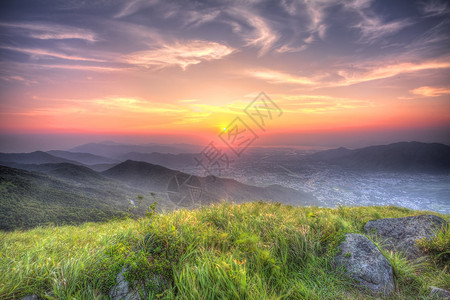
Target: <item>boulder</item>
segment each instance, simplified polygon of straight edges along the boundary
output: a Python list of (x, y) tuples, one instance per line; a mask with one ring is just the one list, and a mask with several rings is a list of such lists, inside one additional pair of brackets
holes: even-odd
[(117, 284), (111, 288), (109, 296), (110, 295), (111, 300), (141, 300), (141, 295), (140, 297), (139, 291), (130, 286), (129, 282), (125, 280), (124, 275), (124, 274), (127, 270), (127, 267), (123, 267), (120, 273), (116, 276), (116, 280)]
[(135, 283), (132, 285), (125, 279), (124, 274), (128, 269), (124, 266), (121, 271), (116, 277), (116, 284), (111, 289), (109, 295), (112, 300), (142, 300), (141, 293), (146, 300), (148, 297), (146, 290), (149, 290), (157, 293), (161, 293), (169, 284), (166, 278), (162, 275), (152, 274), (151, 277), (142, 282)]
[(338, 247), (342, 250), (336, 257), (336, 261), (339, 266), (343, 266), (346, 270), (346, 274), (358, 281), (359, 285), (364, 287), (376, 294), (381, 294), (388, 296), (394, 291), (395, 287), (392, 268), (388, 260), (384, 257), (375, 244), (366, 237), (366, 236), (358, 234), (345, 234), (346, 240)]
[(408, 259), (415, 259), (425, 254), (416, 246), (416, 241), (423, 238), (431, 238), (435, 236), (435, 232), (441, 229), (441, 227), (447, 224), (447, 222), (438, 216), (430, 215), (422, 215), (417, 216), (398, 218), (389, 218), (376, 220), (367, 222), (363, 230), (368, 234), (375, 234), (382, 242), (382, 246), (389, 250), (396, 251), (400, 251), (404, 253)]
[(431, 289), (430, 296), (431, 297), (439, 299), (450, 299), (450, 292), (446, 290), (442, 289), (432, 286), (429, 288)]

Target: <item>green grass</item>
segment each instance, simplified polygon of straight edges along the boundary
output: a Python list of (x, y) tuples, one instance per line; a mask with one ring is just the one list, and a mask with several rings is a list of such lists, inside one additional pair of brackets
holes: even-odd
[[(47, 299), (107, 299), (108, 292), (114, 284), (116, 275), (125, 264), (129, 267), (125, 277), (136, 283), (157, 274), (165, 278), (162, 289), (148, 284), (149, 298), (166, 299), (371, 299), (338, 269), (334, 267), (333, 258), (345, 233), (354, 232), (361, 233), (366, 221), (380, 218), (418, 215), (424, 213), (396, 207), (340, 207), (336, 209), (309, 207), (296, 207), (256, 202), (241, 205), (221, 204), (190, 211), (182, 210), (167, 214), (148, 214), (148, 218), (118, 220), (105, 223), (88, 223), (80, 226), (42, 227), (26, 231), (0, 232), (0, 299), (18, 299), (29, 294), (35, 294)], [(386, 251), (382, 251), (393, 266), (397, 289), (392, 299), (427, 299), (429, 284), (450, 290), (450, 273), (442, 259), (449, 244), (448, 231), (426, 245), (432, 255), (428, 261), (414, 265), (405, 260), (402, 256)]]

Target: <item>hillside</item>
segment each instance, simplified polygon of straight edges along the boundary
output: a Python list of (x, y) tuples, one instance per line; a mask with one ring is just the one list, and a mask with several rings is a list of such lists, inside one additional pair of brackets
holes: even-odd
[(148, 163), (160, 165), (171, 169), (182, 170), (185, 168), (195, 166), (197, 163), (194, 158), (199, 154), (186, 153), (176, 154), (155, 152), (151, 153), (130, 152), (120, 157), (122, 161), (130, 160), (148, 162)]
[(322, 162), (359, 170), (372, 171), (390, 171), (413, 172), (450, 172), (450, 146), (442, 144), (434, 143), (406, 142), (394, 143), (394, 144), (374, 146), (352, 150), (341, 148), (323, 151), (307, 156), (306, 159), (312, 161), (318, 161)]
[[(342, 207), (335, 209), (307, 207), (296, 207), (256, 202), (239, 205), (221, 204), (190, 211), (181, 210), (168, 214), (149, 214), (147, 218), (119, 220), (98, 224), (88, 223), (78, 227), (71, 226), (38, 228), (27, 231), (0, 232), (0, 298), (5, 300), (16, 299), (32, 294), (49, 299), (107, 299), (119, 273), (126, 265), (125, 279), (134, 283), (145, 284), (149, 299), (275, 299), (380, 299), (355, 286), (355, 282), (344, 274), (344, 270), (335, 266), (333, 260), (338, 251), (337, 245), (343, 240), (343, 235), (348, 232), (361, 233), (367, 221), (383, 218), (402, 217), (429, 213), (394, 207)], [(450, 272), (439, 258), (450, 249), (450, 236), (448, 232), (424, 244), (429, 254), (427, 263), (417, 265), (389, 251), (382, 252), (393, 267), (396, 289), (391, 299), (430, 299), (428, 285), (450, 289)], [(447, 220), (450, 216), (440, 215)]]
[[(65, 163), (63, 164), (55, 164), (33, 165), (41, 171), (46, 173), (33, 172), (0, 166), (0, 219), (0, 230), (11, 230), (19, 228), (30, 228), (38, 225), (49, 224), (78, 224), (89, 221), (105, 221), (115, 217), (120, 217), (129, 212), (130, 205), (129, 199), (136, 200), (137, 195), (143, 195), (139, 209), (132, 209), (130, 213), (143, 216), (147, 207), (156, 200), (149, 192), (136, 189), (107, 178), (85, 167)], [(162, 207), (174, 207), (169, 203), (160, 201)]]
[[(207, 204), (219, 202), (224, 200), (234, 202), (241, 203), (245, 201), (266, 200), (297, 205), (318, 205), (317, 201), (311, 194), (280, 186), (258, 187), (244, 184), (232, 179), (228, 179), (210, 176), (206, 177), (199, 177), (166, 168), (161, 166), (143, 162), (129, 160), (101, 173), (105, 176), (116, 179), (135, 187), (142, 189), (147, 189), (162, 192), (176, 192), (176, 191), (188, 193), (195, 189), (200, 195), (190, 197), (184, 201), (180, 200), (179, 206), (195, 206), (199, 204)], [(187, 190), (182, 190), (186, 185), (186, 181), (188, 186)]]
[(150, 205), (157, 200), (160, 210), (173, 210), (180, 207), (194, 208), (203, 205), (225, 201), (240, 203), (247, 201), (260, 200), (273, 201), (296, 205), (317, 205), (317, 200), (310, 194), (276, 185), (265, 187), (259, 187), (242, 184), (234, 180), (212, 177), (198, 177), (144, 162), (127, 161), (99, 174), (88, 167), (67, 163), (35, 164), (16, 164), (21, 170), (0, 165), (0, 213), (4, 216), (0, 221), (0, 230), (12, 230), (18, 228), (28, 228), (49, 223), (60, 224), (78, 224), (89, 221), (103, 221), (130, 213), (137, 216), (143, 216)]

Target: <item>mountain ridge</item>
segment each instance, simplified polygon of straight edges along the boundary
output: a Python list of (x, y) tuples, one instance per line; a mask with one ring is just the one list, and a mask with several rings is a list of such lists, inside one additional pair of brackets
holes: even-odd
[(351, 150), (343, 147), (319, 152), (307, 156), (306, 159), (312, 161), (319, 161), (338, 165), (349, 168), (372, 171), (402, 171), (409, 172), (413, 171), (424, 172), (446, 172), (450, 171), (450, 146), (444, 144), (436, 143), (406, 142), (400, 142), (386, 145), (379, 145)]

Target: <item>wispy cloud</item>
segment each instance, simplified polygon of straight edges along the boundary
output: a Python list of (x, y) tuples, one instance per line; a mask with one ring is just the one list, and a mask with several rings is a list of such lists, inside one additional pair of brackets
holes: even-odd
[(245, 72), (250, 76), (256, 78), (265, 80), (269, 82), (276, 83), (309, 85), (312, 85), (318, 83), (306, 77), (297, 76), (273, 70), (265, 70), (252, 70)]
[(356, 84), (377, 80), (390, 78), (400, 74), (412, 73), (432, 69), (445, 69), (450, 68), (450, 61), (447, 56), (440, 59), (417, 62), (408, 62), (394, 63), (391, 61), (382, 61), (375, 63), (371, 62), (356, 64), (352, 70), (346, 69), (344, 70), (334, 66), (328, 66), (327, 74), (334, 75), (330, 77), (308, 76), (310, 77), (299, 76), (271, 69), (243, 71), (245, 74), (251, 77), (261, 79), (274, 84), (292, 84), (309, 86), (314, 88), (327, 87), (337, 87), (350, 86)]
[(57, 58), (61, 59), (78, 61), (99, 62), (106, 62), (103, 60), (97, 59), (77, 56), (73, 56), (46, 50), (44, 49), (38, 49), (24, 48), (5, 46), (0, 46), (0, 48), (12, 51), (14, 51), (28, 54), (33, 57), (43, 57), (41, 56), (48, 57)]
[(143, 113), (163, 114), (166, 113), (181, 113), (186, 110), (180, 106), (170, 104), (162, 103), (155, 103), (142, 98), (134, 97), (108, 96), (104, 98), (98, 99), (94, 99), (89, 101), (90, 103), (108, 110), (112, 110), (128, 112)]
[(450, 94), (450, 89), (448, 88), (437, 87), (427, 86), (424, 86), (417, 88), (410, 91), (411, 93), (419, 96), (428, 97), (435, 97)]
[(106, 72), (121, 71), (128, 70), (125, 68), (120, 68), (104, 66), (96, 66), (82, 65), (60, 64), (34, 64), (32, 65), (28, 64), (28, 66), (37, 68), (58, 69), (74, 70), (79, 71), (100, 72)]
[(416, 63), (409, 62), (395, 63), (386, 62), (377, 66), (360, 66), (356, 68), (364, 71), (351, 72), (345, 71), (338, 71), (338, 74), (345, 79), (342, 81), (333, 83), (330, 85), (339, 86), (347, 86), (359, 83), (382, 79), (390, 78), (400, 74), (416, 72), (431, 69), (443, 69), (450, 68), (450, 60), (447, 58), (443, 58), (439, 60), (433, 60)]
[(93, 42), (97, 41), (97, 37), (95, 33), (90, 30), (69, 26), (56, 24), (40, 23), (33, 23), (29, 22), (27, 23), (0, 23), (0, 27), (9, 28), (22, 33), (32, 38), (45, 40), (52, 39), (80, 39), (88, 41)]
[(352, 27), (359, 30), (361, 34), (361, 41), (365, 43), (372, 43), (382, 38), (396, 33), (408, 26), (413, 25), (412, 21), (408, 19), (404, 19), (387, 22), (383, 20), (383, 17), (374, 13), (371, 9), (373, 1), (371, 0), (355, 0), (351, 1), (347, 1), (343, 2), (344, 7), (349, 10), (355, 12), (359, 17), (359, 21)]
[(427, 1), (422, 3), (421, 7), (422, 11), (425, 15), (429, 17), (434, 16), (438, 16), (448, 14), (450, 13), (450, 9), (448, 5), (448, 2), (445, 2), (437, 0), (430, 0), (432, 1)]
[(277, 103), (283, 107), (283, 111), (287, 113), (320, 113), (334, 111), (354, 109), (365, 107), (370, 107), (374, 105), (371, 101), (360, 99), (355, 99), (343, 97), (337, 97), (326, 95), (295, 94), (273, 94), (272, 97)]
[(247, 46), (255, 46), (259, 48), (259, 56), (263, 55), (269, 51), (278, 39), (278, 35), (264, 18), (252, 12), (250, 7), (232, 7), (227, 10), (228, 14), (247, 25), (250, 29), (246, 28), (235, 21), (228, 22), (232, 27), (233, 31), (241, 36), (245, 41)]
[(412, 24), (412, 22), (408, 20), (402, 20), (385, 23), (380, 19), (376, 17), (368, 17), (364, 17), (362, 22), (354, 26), (360, 30), (362, 35), (361, 37), (362, 41), (366, 42), (371, 43), (380, 39), (386, 36), (394, 34), (398, 32), (408, 26)]
[(120, 18), (128, 16), (133, 14), (146, 7), (152, 6), (153, 5), (159, 2), (160, 1), (152, 0), (130, 0), (132, 1), (127, 1), (126, 3), (114, 17), (116, 18)]
[(34, 80), (29, 80), (21, 76), (16, 75), (13, 75), (9, 76), (0, 76), (0, 79), (5, 81), (12, 82), (18, 82), (23, 83), (27, 85), (38, 84), (38, 82)]
[(146, 67), (157, 66), (157, 67), (178, 66), (185, 70), (190, 65), (198, 64), (205, 61), (220, 59), (232, 53), (234, 49), (226, 45), (214, 42), (195, 40), (196, 41), (183, 42), (185, 43), (179, 42), (172, 44), (167, 44), (155, 49), (134, 52), (123, 57), (124, 61), (130, 64)]
[(216, 10), (211, 10), (209, 11), (191, 11), (187, 12), (184, 14), (186, 17), (185, 22), (186, 26), (192, 27), (196, 27), (209, 22), (213, 21), (217, 19), (221, 12), (222, 11)]
[(287, 53), (300, 52), (306, 49), (307, 49), (307, 45), (303, 45), (298, 47), (293, 47), (286, 45), (284, 45), (282, 46), (276, 50), (276, 52), (281, 53)]

